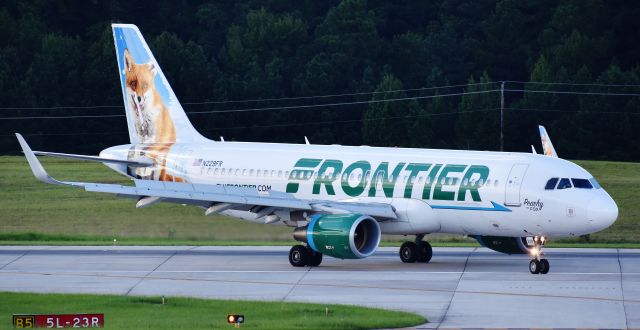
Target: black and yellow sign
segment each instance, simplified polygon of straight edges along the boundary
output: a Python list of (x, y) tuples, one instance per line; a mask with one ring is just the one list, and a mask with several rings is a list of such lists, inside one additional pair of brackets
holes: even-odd
[(13, 326), (16, 328), (34, 328), (35, 326), (35, 316), (33, 315), (13, 315)]

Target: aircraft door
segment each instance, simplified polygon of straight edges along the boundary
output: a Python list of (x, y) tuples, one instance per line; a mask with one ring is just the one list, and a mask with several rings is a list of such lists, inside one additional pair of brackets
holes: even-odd
[(521, 204), (520, 197), (521, 185), (524, 177), (528, 168), (528, 164), (514, 164), (512, 168), (506, 181), (505, 198), (505, 205), (510, 206), (520, 206)]

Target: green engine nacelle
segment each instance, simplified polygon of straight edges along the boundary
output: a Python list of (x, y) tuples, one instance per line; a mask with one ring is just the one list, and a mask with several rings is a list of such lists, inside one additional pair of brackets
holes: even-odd
[(530, 249), (534, 247), (533, 238), (531, 237), (512, 237), (490, 236), (473, 236), (482, 246), (486, 247), (495, 251), (507, 254), (526, 254), (530, 253)]
[(294, 232), (294, 238), (299, 241), (308, 243), (309, 247), (317, 252), (334, 257), (344, 259), (358, 259), (368, 257), (375, 251), (379, 244), (381, 236), (381, 231), (378, 222), (371, 217), (359, 214), (330, 214), (326, 215), (314, 215), (307, 226), (297, 228)]

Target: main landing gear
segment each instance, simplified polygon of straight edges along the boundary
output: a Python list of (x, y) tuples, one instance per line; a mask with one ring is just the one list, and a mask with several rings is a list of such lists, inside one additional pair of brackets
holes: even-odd
[(289, 260), (291, 265), (295, 267), (301, 267), (308, 266), (315, 267), (321, 265), (323, 254), (316, 252), (307, 246), (299, 245), (295, 245), (290, 249), (289, 256)]
[(546, 238), (543, 236), (534, 236), (534, 246), (531, 250), (532, 259), (529, 264), (529, 269), (532, 274), (548, 274), (550, 267), (549, 261), (545, 258), (543, 258), (544, 254), (543, 249)]
[(407, 263), (411, 263), (418, 262), (427, 263), (431, 260), (432, 256), (432, 249), (431, 245), (427, 242), (422, 240), (424, 237), (424, 235), (416, 235), (416, 239), (415, 242), (408, 241), (402, 244), (399, 251), (399, 255), (402, 262)]

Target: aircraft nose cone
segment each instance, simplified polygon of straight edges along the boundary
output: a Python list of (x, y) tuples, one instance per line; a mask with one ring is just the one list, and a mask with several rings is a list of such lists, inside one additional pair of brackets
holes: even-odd
[(618, 214), (618, 208), (616, 204), (611, 197), (607, 195), (596, 198), (590, 201), (587, 211), (588, 219), (592, 227), (597, 231), (607, 228), (613, 224), (617, 218)]

